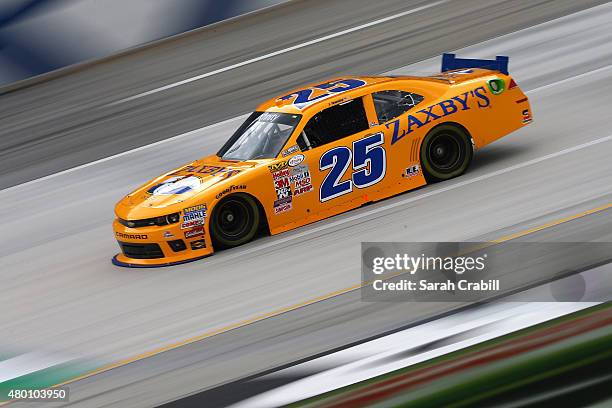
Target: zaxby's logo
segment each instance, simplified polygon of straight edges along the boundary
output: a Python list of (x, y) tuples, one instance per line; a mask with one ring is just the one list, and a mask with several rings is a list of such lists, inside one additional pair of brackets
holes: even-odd
[(225, 179), (237, 174), (242, 170), (237, 169), (219, 166), (207, 165), (194, 165), (190, 164), (179, 169), (170, 174), (173, 175), (194, 176), (196, 174), (207, 176), (218, 176)]
[(449, 116), (461, 111), (469, 110), (474, 106), (474, 101), (478, 109), (490, 106), (490, 101), (485, 87), (481, 86), (472, 90), (435, 104), (405, 117), (401, 117), (385, 125), (388, 129), (393, 127), (392, 145), (416, 129), (438, 120), (441, 118)]

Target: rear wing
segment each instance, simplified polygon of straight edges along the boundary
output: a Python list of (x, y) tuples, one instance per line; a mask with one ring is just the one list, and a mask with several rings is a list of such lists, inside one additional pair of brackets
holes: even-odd
[(505, 56), (496, 56), (496, 60), (469, 59), (456, 58), (455, 54), (448, 53), (444, 53), (442, 57), (442, 63), (441, 72), (445, 72), (447, 71), (468, 68), (480, 68), (499, 71), (508, 76), (508, 69), (509, 57)]

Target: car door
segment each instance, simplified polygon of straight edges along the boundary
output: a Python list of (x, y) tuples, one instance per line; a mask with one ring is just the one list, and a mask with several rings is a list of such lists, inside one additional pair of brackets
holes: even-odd
[(320, 111), (309, 120), (297, 140), (298, 144), (304, 155), (304, 164), (309, 168), (313, 188), (316, 192), (316, 211), (325, 211), (338, 206), (350, 206), (360, 204), (367, 200), (368, 189), (378, 183), (386, 176), (386, 153), (384, 147), (384, 135), (380, 132), (374, 132), (370, 129), (371, 124), (364, 105), (364, 97), (359, 97), (349, 100), (344, 100)]

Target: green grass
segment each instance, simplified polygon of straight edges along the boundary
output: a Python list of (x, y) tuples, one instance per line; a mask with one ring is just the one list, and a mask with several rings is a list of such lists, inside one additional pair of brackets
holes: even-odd
[[(597, 313), (612, 307), (612, 303), (604, 303), (527, 328), (472, 346), (386, 374), (296, 403), (290, 406), (295, 407), (317, 406), (339, 396), (347, 396), (364, 388), (411, 372), (482, 351), (504, 343), (578, 318)], [(520, 384), (534, 376), (530, 376), (531, 370), (541, 370), (538, 364), (546, 364), (548, 359), (553, 359), (560, 371), (563, 365), (559, 359), (566, 353), (592, 353), (595, 349), (590, 349), (591, 345), (585, 344), (577, 345), (578, 349), (569, 348), (554, 355), (557, 357), (548, 356), (542, 361), (523, 361), (520, 366), (508, 367), (503, 368), (495, 363), (471, 371), (476, 374), (479, 370), (487, 370), (486, 374), (482, 377), (461, 379), (458, 387), (468, 389), (472, 397), (485, 387), (491, 389), (489, 382), (495, 378), (506, 381), (508, 372), (501, 372), (508, 370), (516, 370), (522, 374), (515, 380), (515, 384)], [(450, 395), (450, 399), (445, 399), (445, 405), (453, 406), (457, 402), (458, 392), (455, 384), (446, 383), (447, 379), (436, 380), (436, 389), (435, 393), (446, 396)], [(593, 345), (600, 347), (603, 343), (606, 353), (612, 343), (612, 337), (602, 334), (604, 341), (596, 339)], [(495, 375), (496, 371), (489, 372), (487, 368), (500, 369), (499, 376)], [(393, 406), (404, 405), (400, 401), (396, 401), (392, 404), (383, 406)], [(494, 392), (501, 392), (508, 388), (498, 387)], [(444, 392), (445, 386), (453, 389), (448, 393)], [(417, 406), (429, 406), (425, 400)], [(438, 399), (431, 395), (426, 398), (433, 401)], [(554, 367), (547, 367), (551, 374), (554, 372)], [(478, 399), (486, 397), (485, 393), (480, 393)], [(433, 406), (440, 406), (441, 401), (437, 401)], [(427, 390), (433, 387), (422, 387)], [(510, 360), (518, 360), (518, 356)], [(569, 363), (568, 369), (573, 366)], [(588, 355), (583, 357), (588, 360)], [(538, 380), (535, 376), (532, 380)]]
[(22, 376), (0, 383), (0, 401), (4, 402), (10, 400), (7, 393), (12, 389), (39, 389), (48, 388), (52, 386), (69, 380), (77, 377), (90, 371), (94, 368), (91, 363), (77, 362), (70, 362), (51, 367)]

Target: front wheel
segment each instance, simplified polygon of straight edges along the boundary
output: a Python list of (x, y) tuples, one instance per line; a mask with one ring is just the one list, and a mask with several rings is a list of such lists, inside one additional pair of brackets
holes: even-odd
[(260, 215), (259, 210), (255, 201), (251, 196), (244, 194), (234, 194), (224, 199), (214, 207), (210, 223), (211, 237), (216, 248), (229, 248), (244, 244), (254, 238), (258, 230), (260, 219)]
[(473, 150), (470, 137), (464, 130), (456, 126), (444, 124), (436, 127), (427, 134), (422, 144), (420, 155), (422, 167), (425, 175), (428, 181), (441, 181), (450, 179), (458, 176), (464, 173), (469, 166), (473, 155)]

